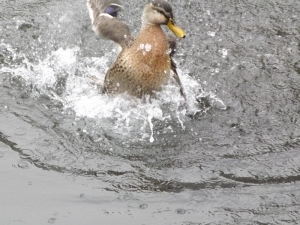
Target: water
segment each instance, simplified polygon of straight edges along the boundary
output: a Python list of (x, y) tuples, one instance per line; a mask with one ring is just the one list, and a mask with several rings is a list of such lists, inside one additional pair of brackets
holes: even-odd
[[(299, 20), (300, 2), (295, 0), (285, 1), (171, 1), (177, 22), (187, 33), (187, 38), (179, 41), (176, 60), (188, 100), (188, 109), (182, 107), (183, 100), (175, 83), (171, 81), (151, 102), (124, 96), (108, 97), (99, 92), (105, 73), (119, 52), (112, 43), (96, 38), (92, 31), (85, 1), (1, 1), (0, 9), (0, 155), (2, 187), (0, 197), (4, 209), (0, 214), (1, 224), (100, 224), (248, 224), (297, 224), (300, 218), (299, 208), (300, 200), (299, 178), (300, 174), (299, 138), (300, 42)], [(140, 13), (146, 1), (132, 1), (123, 5), (133, 13), (122, 12), (121, 18), (128, 22), (134, 34), (138, 32)], [(95, 83), (93, 77), (99, 78), (100, 83)]]

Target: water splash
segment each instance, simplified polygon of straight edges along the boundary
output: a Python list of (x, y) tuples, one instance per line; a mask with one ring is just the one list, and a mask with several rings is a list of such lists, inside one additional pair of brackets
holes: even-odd
[(79, 57), (81, 48), (77, 47), (64, 49), (60, 48), (52, 52), (44, 59), (40, 59), (38, 63), (30, 62), (24, 53), (22, 56), (16, 53), (11, 46), (2, 43), (14, 56), (14, 60), (21, 57), (22, 63), (12, 67), (2, 67), (0, 71), (10, 73), (14, 76), (21, 76), (27, 84), (32, 84), (39, 90), (36, 97), (42, 93), (47, 95), (51, 99), (61, 102), (65, 111), (71, 111), (75, 113), (77, 117), (93, 119), (95, 121), (93, 129), (101, 127), (110, 135), (115, 134), (122, 139), (130, 139), (134, 141), (139, 141), (148, 140), (152, 143), (160, 133), (174, 133), (177, 129), (184, 130), (187, 112), (194, 114), (199, 111), (199, 102), (203, 98), (209, 98), (212, 106), (222, 109), (226, 108), (225, 104), (212, 93), (199, 92), (201, 88), (200, 84), (180, 70), (178, 70), (187, 96), (187, 108), (183, 107), (185, 101), (180, 94), (178, 85), (171, 79), (161, 92), (157, 93), (157, 99), (139, 99), (126, 95), (110, 96), (101, 94), (101, 88), (105, 74), (108, 68), (108, 62), (111, 57), (110, 53), (99, 58), (93, 57)]

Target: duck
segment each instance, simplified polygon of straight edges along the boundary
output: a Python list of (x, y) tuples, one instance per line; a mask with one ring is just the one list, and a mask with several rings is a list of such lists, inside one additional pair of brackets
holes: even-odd
[(115, 61), (108, 70), (105, 76), (103, 84), (102, 93), (107, 94), (127, 94), (141, 98), (146, 95), (152, 96), (157, 92), (161, 91), (163, 86), (167, 84), (172, 74), (180, 89), (180, 93), (185, 99), (185, 95), (181, 81), (177, 72), (177, 67), (173, 59), (176, 49), (176, 39), (172, 36), (164, 32), (161, 26), (166, 25), (178, 38), (185, 38), (187, 33), (175, 23), (171, 5), (166, 0), (151, 0), (145, 6), (143, 11), (141, 20), (142, 24), (139, 33), (135, 39), (132, 35), (129, 26), (118, 18), (118, 14), (123, 8), (120, 0), (87, 0), (87, 5), (92, 25), (92, 29), (99, 37), (113, 41), (120, 46), (121, 50)]

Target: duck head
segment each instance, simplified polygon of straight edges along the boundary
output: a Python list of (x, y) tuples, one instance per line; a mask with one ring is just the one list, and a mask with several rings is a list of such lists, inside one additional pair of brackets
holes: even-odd
[(143, 24), (151, 24), (156, 25), (154, 24), (163, 25), (167, 25), (170, 30), (177, 36), (181, 38), (185, 38), (186, 35), (183, 29), (181, 29), (177, 24), (176, 26), (175, 21), (173, 15), (172, 8), (170, 4), (164, 0), (152, 0), (151, 2), (146, 5), (143, 12), (142, 21)]

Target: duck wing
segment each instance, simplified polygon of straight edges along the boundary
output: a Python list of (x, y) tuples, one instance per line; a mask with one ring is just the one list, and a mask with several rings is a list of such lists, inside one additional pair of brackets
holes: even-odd
[(171, 69), (173, 73), (173, 76), (178, 85), (179, 85), (180, 89), (180, 93), (181, 95), (185, 100), (186, 102), (186, 95), (184, 91), (182, 83), (179, 76), (177, 72), (177, 66), (173, 59), (173, 57), (176, 52), (176, 39), (172, 36), (168, 34), (167, 35), (167, 39), (169, 44), (170, 52), (169, 54), (171, 62)]
[(124, 23), (117, 18), (118, 13), (123, 7), (119, 0), (87, 0), (87, 5), (89, 12), (92, 24), (93, 30), (97, 35), (103, 38), (111, 40), (118, 44), (123, 48), (129, 46), (133, 39), (129, 27)]

